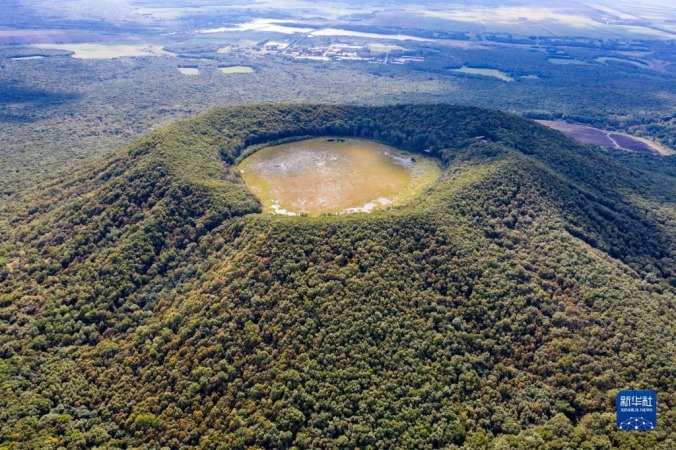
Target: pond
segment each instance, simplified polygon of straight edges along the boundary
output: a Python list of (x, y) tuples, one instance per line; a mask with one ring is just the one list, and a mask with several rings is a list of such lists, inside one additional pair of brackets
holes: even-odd
[(416, 197), (441, 175), (441, 169), (435, 161), (422, 155), (405, 152), (377, 142), (362, 139), (316, 138), (263, 148), (242, 161), (237, 167), (244, 181), (263, 204), (264, 212), (276, 214), (314, 216), (325, 213), (345, 213), (368, 212), (386, 207), (404, 204)]

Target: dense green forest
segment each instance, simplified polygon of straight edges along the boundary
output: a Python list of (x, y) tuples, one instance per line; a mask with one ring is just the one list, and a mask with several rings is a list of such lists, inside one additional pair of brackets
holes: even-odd
[[(674, 448), (676, 423), (676, 229), (674, 157), (608, 154), (576, 143), (557, 132), (517, 116), (475, 108), (437, 104), (377, 107), (308, 105), (256, 105), (220, 108), (176, 123), (138, 140), (95, 167), (20, 195), (21, 207), (3, 223), (0, 250), (0, 448), (234, 448), (388, 448), (544, 449)], [(357, 136), (437, 157), (445, 169), (441, 180), (409, 205), (375, 213), (306, 218), (267, 215), (231, 167), (248, 147), (287, 138), (324, 135)], [(614, 394), (629, 387), (658, 391), (659, 421), (655, 432), (634, 433), (615, 430)]]
[[(457, 47), (435, 43), (405, 43), (406, 53), (425, 57), (425, 62), (405, 65), (387, 65), (358, 62), (316, 62), (218, 52), (219, 48), (240, 40), (261, 41), (261, 34), (251, 32), (228, 36), (195, 35), (167, 36), (166, 48), (181, 56), (101, 59), (75, 59), (63, 50), (39, 50), (44, 59), (16, 60), (11, 58), (36, 54), (35, 47), (0, 46), (0, 134), (2, 149), (0, 158), (0, 201), (13, 199), (22, 189), (57, 175), (70, 175), (73, 169), (104, 156), (163, 125), (213, 107), (254, 102), (315, 102), (343, 104), (378, 105), (401, 103), (459, 103), (514, 112), (533, 118), (560, 120), (591, 125), (610, 130), (619, 130), (654, 140), (676, 150), (676, 107), (673, 94), (675, 72), (673, 44), (650, 42), (651, 56), (665, 68), (641, 68), (628, 63), (600, 64), (595, 58), (614, 54), (601, 48), (542, 47), (534, 51), (527, 46), (482, 46)], [(496, 69), (515, 79), (511, 83), (496, 78), (452, 72), (463, 65)], [(246, 65), (255, 69), (253, 74), (224, 75), (218, 71), (218, 65)], [(553, 56), (581, 61), (582, 65), (556, 65), (548, 60)], [(176, 69), (180, 65), (199, 67), (199, 76), (185, 76)], [(643, 49), (643, 44), (635, 43), (635, 50)], [(316, 43), (326, 45), (331, 38)]]

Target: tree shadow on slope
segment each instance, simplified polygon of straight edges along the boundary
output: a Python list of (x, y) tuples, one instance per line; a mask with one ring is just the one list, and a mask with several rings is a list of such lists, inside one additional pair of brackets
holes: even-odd
[[(503, 155), (498, 157), (500, 167), (471, 190), (460, 192), (458, 201), (472, 205), (461, 209), (478, 226), (493, 223), (488, 232), (498, 233), (501, 228), (514, 229), (539, 217), (546, 219), (550, 227), (564, 230), (584, 243), (633, 269), (633, 275), (653, 284), (663, 282), (676, 286), (676, 261), (674, 249), (673, 224), (669, 218), (674, 216), (668, 200), (649, 203), (643, 195), (643, 186), (654, 181), (646, 172), (638, 173), (599, 155), (590, 155), (601, 160), (591, 164), (588, 158), (578, 158), (566, 149), (550, 145), (548, 150), (557, 155), (542, 157), (536, 154), (541, 148), (535, 143), (525, 155), (512, 152), (492, 143), (479, 151), (478, 146), (456, 154), (450, 166), (473, 164), (490, 153), (487, 149), (493, 147)], [(669, 210), (660, 215), (659, 207)], [(580, 147), (580, 151), (592, 151)]]
[(64, 104), (78, 101), (82, 98), (82, 94), (74, 92), (60, 92), (29, 88), (24, 86), (17, 82), (2, 82), (0, 86), (0, 122), (28, 123), (40, 120), (44, 115), (44, 110), (54, 108)]

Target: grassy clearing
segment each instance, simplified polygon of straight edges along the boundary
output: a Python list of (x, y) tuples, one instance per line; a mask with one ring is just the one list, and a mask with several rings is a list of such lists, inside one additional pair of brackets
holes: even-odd
[(594, 61), (605, 64), (609, 62), (615, 62), (631, 64), (640, 68), (650, 68), (652, 64), (648, 61), (635, 59), (630, 59), (614, 57), (597, 57)]
[(199, 71), (198, 67), (191, 66), (187, 66), (181, 67), (179, 65), (178, 70), (181, 74), (188, 75), (198, 75)]
[(567, 58), (549, 58), (548, 61), (553, 64), (558, 65), (588, 65), (588, 63), (580, 60)]
[(224, 74), (246, 74), (255, 73), (254, 69), (249, 66), (225, 66), (219, 67), (220, 72)]
[(110, 59), (124, 57), (170, 56), (174, 56), (174, 54), (164, 50), (162, 46), (143, 44), (106, 44), (84, 43), (76, 44), (37, 44), (32, 46), (36, 48), (63, 50), (73, 52), (72, 57), (78, 59)]
[(495, 69), (479, 68), (465, 67), (460, 68), (452, 70), (454, 72), (491, 77), (499, 79), (506, 82), (511, 82), (515, 80), (505, 73), (501, 71)]
[(378, 53), (386, 53), (392, 51), (406, 51), (406, 48), (398, 45), (393, 44), (375, 43), (368, 43), (368, 47), (371, 52)]

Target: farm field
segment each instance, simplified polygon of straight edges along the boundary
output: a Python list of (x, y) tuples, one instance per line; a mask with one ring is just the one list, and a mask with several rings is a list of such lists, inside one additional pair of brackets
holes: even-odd
[(671, 152), (655, 144), (639, 138), (620, 133), (610, 132), (589, 126), (572, 124), (554, 121), (538, 120), (538, 122), (544, 125), (557, 130), (574, 139), (586, 143), (606, 147), (656, 155), (663, 154), (671, 154)]

